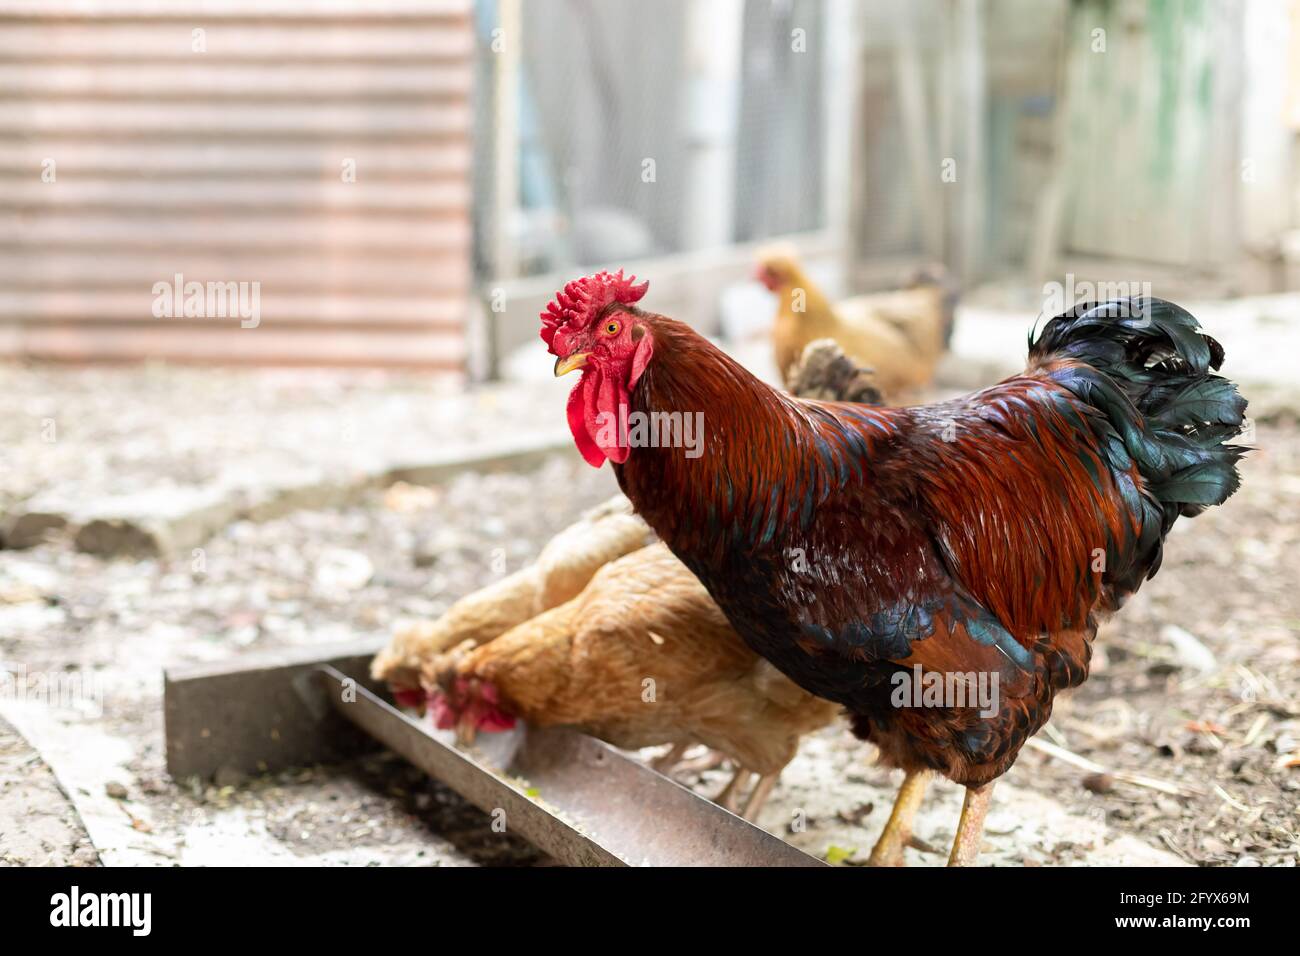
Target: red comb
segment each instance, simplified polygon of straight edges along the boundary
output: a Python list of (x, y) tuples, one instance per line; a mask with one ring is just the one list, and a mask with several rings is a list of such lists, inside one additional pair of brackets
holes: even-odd
[(625, 277), (620, 269), (616, 274), (605, 271), (568, 282), (540, 316), (542, 321), (541, 336), (550, 350), (555, 333), (560, 326), (570, 323), (584, 325), (601, 310), (613, 302), (630, 305), (640, 300), (648, 290), (648, 280), (636, 286), (634, 276)]

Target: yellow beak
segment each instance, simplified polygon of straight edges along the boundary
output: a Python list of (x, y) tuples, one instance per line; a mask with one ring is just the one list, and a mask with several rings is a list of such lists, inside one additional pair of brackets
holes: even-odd
[(554, 371), (554, 375), (558, 377), (562, 376), (576, 369), (582, 368), (590, 354), (589, 352), (574, 353), (567, 357), (558, 358), (555, 364)]

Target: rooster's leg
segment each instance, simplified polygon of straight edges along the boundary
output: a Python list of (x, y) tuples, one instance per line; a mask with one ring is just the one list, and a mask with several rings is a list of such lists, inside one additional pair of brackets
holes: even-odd
[(742, 768), (737, 768), (730, 781), (716, 799), (717, 803), (725, 809), (733, 813), (737, 812), (740, 798), (745, 786), (752, 775), (752, 771)]
[(868, 864), (872, 866), (904, 866), (903, 851), (912, 841), (912, 828), (914, 819), (929, 783), (929, 770), (909, 770), (900, 787), (890, 816), (869, 857)]
[(953, 867), (973, 866), (979, 854), (985, 819), (991, 799), (993, 784), (988, 783), (981, 787), (968, 787), (966, 793), (948, 864)]
[(779, 777), (779, 773), (772, 773), (760, 777), (745, 803), (742, 815), (745, 820), (754, 822), (759, 814)]

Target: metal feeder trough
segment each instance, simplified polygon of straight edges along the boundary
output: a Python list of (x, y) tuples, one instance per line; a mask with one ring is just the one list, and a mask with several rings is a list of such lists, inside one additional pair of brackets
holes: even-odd
[(248, 773), (343, 759), (384, 745), (487, 812), (504, 811), (508, 828), (565, 865), (820, 866), (815, 859), (601, 741), (570, 730), (520, 727), (510, 733), (482, 735), (473, 750), (457, 749), (451, 732), (442, 732), (395, 709), (368, 676), (369, 662), (381, 645), (371, 642), (247, 656), (231, 664), (168, 669), (164, 677), (167, 765), (172, 777), (211, 776), (223, 768)]

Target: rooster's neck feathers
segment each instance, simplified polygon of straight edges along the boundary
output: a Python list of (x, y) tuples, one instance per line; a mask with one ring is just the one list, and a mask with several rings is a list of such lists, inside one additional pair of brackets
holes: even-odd
[(875, 438), (888, 434), (892, 410), (794, 399), (758, 379), (744, 367), (682, 323), (657, 315), (649, 317), (656, 342), (655, 356), (632, 395), (631, 412), (702, 414), (703, 438), (700, 457), (688, 458), (681, 448), (634, 448), (626, 464), (615, 469), (626, 493), (666, 541), (684, 537), (694, 543), (751, 548), (771, 544), (780, 529), (806, 522), (832, 489), (851, 479), (863, 482), (865, 462)]

